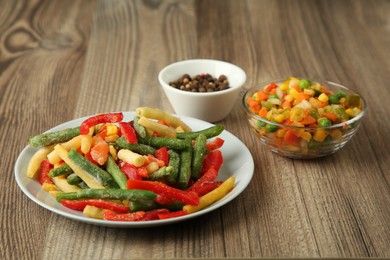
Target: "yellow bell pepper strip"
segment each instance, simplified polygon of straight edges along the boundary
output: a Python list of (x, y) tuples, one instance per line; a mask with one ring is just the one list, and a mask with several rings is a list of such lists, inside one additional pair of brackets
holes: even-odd
[(132, 180), (128, 180), (127, 187), (129, 189), (135, 189), (148, 190), (171, 198), (178, 201), (191, 205), (199, 205), (199, 196), (195, 192), (189, 191), (185, 191), (178, 189), (172, 187), (168, 185), (161, 182), (155, 181)]
[(128, 213), (129, 211), (129, 207), (124, 205), (119, 204), (115, 202), (105, 200), (101, 199), (89, 199), (71, 200), (63, 199), (59, 202), (64, 206), (74, 210), (83, 211), (87, 205), (105, 209), (109, 209), (118, 213)]
[(41, 148), (36, 152), (34, 154), (31, 158), (28, 164), (26, 173), (27, 177), (31, 178), (35, 178), (36, 174), (37, 174), (41, 164), (43, 160), (45, 160), (48, 154), (53, 150), (53, 146), (46, 146), (48, 147), (43, 147)]
[(226, 180), (217, 188), (201, 197), (200, 196), (199, 203), (197, 206), (191, 205), (184, 205), (183, 210), (190, 214), (200, 210), (206, 207), (219, 200), (227, 194), (233, 189), (235, 181), (235, 178), (236, 177), (232, 176)]
[(102, 213), (103, 213), (103, 217), (105, 220), (116, 221), (138, 221), (142, 220), (145, 215), (145, 213), (144, 211), (140, 211), (129, 213), (116, 213), (116, 212), (109, 209), (104, 209)]
[(91, 127), (103, 123), (116, 123), (122, 121), (123, 117), (123, 113), (121, 112), (117, 112), (119, 113), (111, 113), (101, 114), (94, 116), (91, 117), (83, 121), (80, 127), (80, 133), (81, 135), (88, 134)]

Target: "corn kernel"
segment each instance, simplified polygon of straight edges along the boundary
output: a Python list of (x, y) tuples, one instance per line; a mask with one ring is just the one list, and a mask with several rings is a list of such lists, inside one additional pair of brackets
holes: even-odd
[(104, 138), (106, 142), (111, 143), (109, 142), (114, 142), (120, 137), (116, 134), (112, 134), (114, 135), (109, 135)]
[(311, 140), (312, 136), (311, 134), (303, 129), (299, 129), (297, 132), (297, 136), (298, 136), (307, 141), (308, 143)]
[(277, 128), (276, 135), (278, 138), (283, 138), (287, 130), (288, 129), (280, 128), (278, 130)]
[(304, 89), (304, 91), (303, 92), (308, 95), (310, 96), (314, 96), (315, 92), (313, 89)]
[(113, 135), (118, 133), (118, 127), (116, 125), (109, 123), (107, 125), (106, 123), (107, 129), (107, 135)]
[(298, 107), (295, 107), (291, 109), (290, 118), (291, 121), (297, 122), (301, 121), (303, 117), (304, 111), (302, 108)]
[(329, 134), (332, 138), (332, 139), (336, 140), (342, 137), (342, 131), (338, 129), (332, 129)]
[(359, 108), (355, 107), (351, 108), (346, 109), (346, 113), (351, 117), (354, 117), (358, 115), (359, 113), (360, 115), (361, 110)]
[(283, 91), (287, 91), (288, 89), (288, 84), (284, 83), (283, 82), (280, 86), (280, 89)]
[(324, 103), (328, 102), (329, 98), (325, 93), (323, 93), (319, 95), (318, 100), (322, 102), (323, 103)]
[(283, 114), (279, 114), (275, 116), (274, 119), (276, 122), (280, 123), (284, 121), (285, 119), (284, 115)]
[(323, 142), (327, 136), (328, 134), (328, 133), (325, 129), (321, 128), (318, 129), (314, 132), (313, 139), (318, 142)]
[(294, 89), (290, 89), (289, 94), (293, 99), (297, 98), (297, 97), (299, 93), (296, 89), (292, 88)]

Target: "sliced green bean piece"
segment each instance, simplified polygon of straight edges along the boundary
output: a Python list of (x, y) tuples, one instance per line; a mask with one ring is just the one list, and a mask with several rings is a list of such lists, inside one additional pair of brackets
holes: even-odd
[(65, 175), (72, 174), (73, 172), (73, 171), (69, 165), (65, 164), (62, 165), (56, 168), (51, 169), (49, 173), (49, 175), (51, 178), (60, 176)]
[(127, 149), (139, 154), (143, 155), (154, 154), (156, 150), (152, 147), (151, 146), (139, 143), (137, 143), (131, 144), (126, 141), (124, 137), (119, 137), (115, 142), (115, 143), (119, 148), (123, 149)]
[(68, 155), (70, 160), (71, 160), (78, 166), (88, 173), (105, 186), (109, 188), (119, 188), (119, 187), (113, 178), (110, 174), (91, 162), (83, 156), (78, 153), (73, 147), (69, 152)]
[(177, 183), (178, 187), (182, 189), (183, 189), (187, 188), (191, 175), (192, 152), (193, 151), (192, 147), (191, 147), (181, 151), (180, 156), (180, 162), (179, 177)]
[(139, 136), (144, 138), (145, 137), (147, 136), (146, 130), (144, 126), (140, 125), (138, 121), (139, 121), (140, 117), (139, 116), (135, 116), (134, 119), (134, 128), (136, 132)]
[(67, 177), (67, 183), (73, 185), (77, 185), (82, 182), (84, 181), (77, 175), (78, 174), (73, 173), (71, 174)]
[(113, 199), (124, 200), (126, 199), (134, 201), (139, 200), (152, 200), (156, 198), (156, 194), (154, 192), (146, 190), (126, 189), (84, 189), (74, 192), (62, 193), (56, 194), (56, 200), (59, 201), (63, 199), (67, 199), (72, 200), (88, 198)]
[(164, 147), (164, 146), (168, 148), (169, 149), (181, 150), (186, 149), (189, 147), (191, 147), (191, 143), (185, 140), (173, 138), (155, 137), (147, 137), (145, 138), (139, 138), (138, 141), (143, 144), (158, 148)]
[(222, 125), (216, 125), (214, 126), (213, 126), (203, 130), (195, 132), (183, 132), (177, 133), (177, 138), (181, 139), (190, 138), (192, 139), (190, 140), (195, 140), (199, 134), (202, 134), (206, 136), (207, 138), (208, 139), (217, 136), (222, 133), (223, 129), (224, 131), (224, 126)]
[(116, 163), (114, 159), (110, 156), (109, 155), (106, 164), (106, 169), (108, 173), (112, 176), (118, 185), (121, 189), (126, 189), (127, 181), (127, 179), (125, 175), (120, 169), (118, 165)]
[(199, 134), (197, 138), (196, 139), (193, 149), (194, 150), (192, 159), (191, 170), (191, 176), (195, 178), (196, 179), (198, 179), (203, 165), (203, 161), (206, 149), (206, 145), (207, 137), (203, 134)]
[(167, 176), (166, 180), (167, 180), (169, 184), (173, 185), (176, 184), (178, 177), (180, 165), (180, 157), (178, 153), (177, 153), (173, 150), (168, 150), (169, 160), (169, 166), (172, 166), (173, 169), (171, 173)]
[(38, 147), (47, 146), (59, 143), (65, 142), (80, 134), (79, 126), (74, 128), (69, 128), (49, 133), (45, 133), (31, 137), (29, 139), (29, 144), (33, 147)]
[(173, 170), (173, 167), (171, 166), (163, 166), (156, 171), (148, 175), (148, 179), (150, 180), (157, 181), (164, 180), (170, 175)]

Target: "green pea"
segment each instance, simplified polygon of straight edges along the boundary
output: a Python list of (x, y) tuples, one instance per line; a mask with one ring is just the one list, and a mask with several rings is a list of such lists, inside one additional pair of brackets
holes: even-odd
[(266, 130), (269, 132), (275, 132), (278, 128), (278, 126), (270, 124), (267, 124), (266, 126)]
[(318, 122), (318, 125), (322, 127), (327, 127), (332, 125), (331, 121), (329, 119), (325, 118), (321, 118)]
[(279, 99), (279, 97), (275, 94), (270, 94), (268, 97), (268, 99)]
[(346, 98), (347, 96), (344, 92), (340, 91), (339, 91), (335, 94), (339, 99), (342, 98)]
[(298, 86), (302, 89), (305, 89), (309, 87), (310, 85), (311, 87), (311, 82), (309, 80), (305, 79), (301, 79), (299, 83), (298, 82)]
[(332, 104), (338, 104), (339, 102), (339, 97), (336, 95), (329, 95), (329, 103)]
[(266, 123), (260, 120), (257, 121), (257, 126), (261, 127), (262, 128), (266, 126)]

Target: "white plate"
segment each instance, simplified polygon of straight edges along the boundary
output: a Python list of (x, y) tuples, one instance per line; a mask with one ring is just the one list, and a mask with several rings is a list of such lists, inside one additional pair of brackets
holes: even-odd
[[(34, 153), (38, 149), (27, 146), (24, 148), (17, 159), (15, 166), (15, 177), (18, 184), (22, 191), (33, 201), (43, 207), (53, 212), (68, 218), (84, 222), (103, 226), (135, 228), (148, 227), (170, 224), (191, 219), (215, 210), (231, 201), (239, 195), (247, 186), (252, 178), (254, 170), (254, 163), (251, 154), (246, 146), (236, 137), (225, 130), (218, 136), (225, 140), (224, 144), (221, 149), (224, 159), (224, 163), (219, 173), (218, 180), (225, 180), (234, 174), (235, 178), (235, 185), (232, 191), (223, 198), (210, 206), (200, 211), (188, 215), (170, 219), (132, 222), (119, 222), (94, 219), (86, 217), (79, 211), (72, 210), (63, 206), (46, 192), (42, 190), (40, 184), (35, 180), (30, 179), (26, 175), (27, 164)], [(181, 116), (180, 118), (191, 127), (193, 131), (201, 130), (214, 125), (194, 118)], [(51, 129), (47, 132), (55, 131), (80, 125), (86, 117), (66, 122)], [(135, 112), (124, 112), (124, 121), (129, 121), (133, 119)]]

